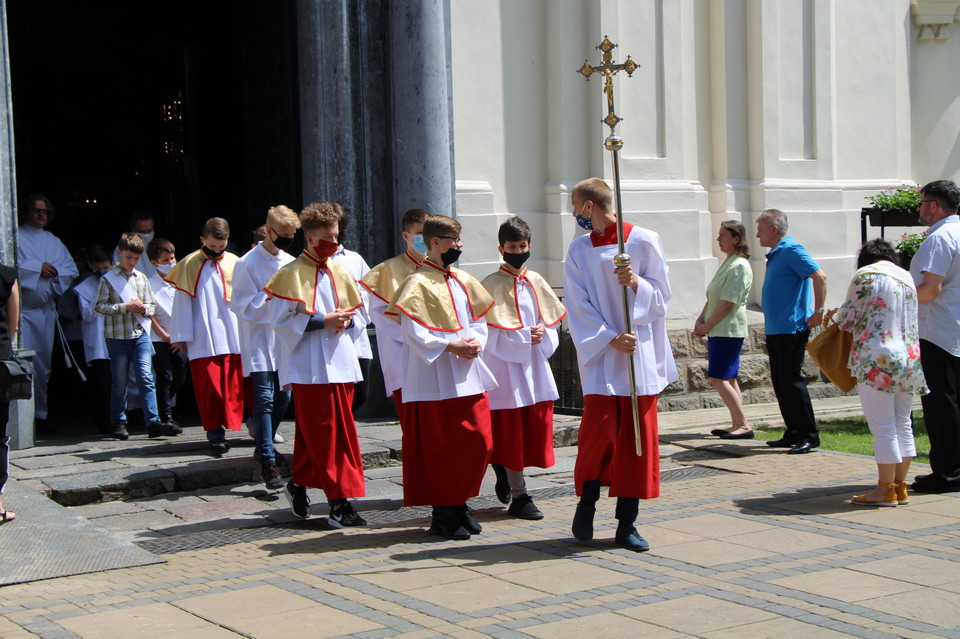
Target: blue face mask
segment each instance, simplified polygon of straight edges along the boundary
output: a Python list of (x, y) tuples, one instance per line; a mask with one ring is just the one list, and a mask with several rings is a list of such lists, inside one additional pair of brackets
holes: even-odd
[(576, 221), (580, 227), (588, 231), (593, 231), (592, 221), (590, 217), (580, 217), (587, 203), (584, 203), (576, 217)]
[(417, 251), (422, 254), (428, 254), (428, 249), (423, 238), (422, 234), (415, 234), (413, 242), (413, 248)]

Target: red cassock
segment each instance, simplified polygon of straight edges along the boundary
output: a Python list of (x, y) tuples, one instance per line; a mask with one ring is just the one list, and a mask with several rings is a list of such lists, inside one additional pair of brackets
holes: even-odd
[(434, 401), (410, 402), (403, 404), (405, 422), (402, 435), (404, 505), (460, 505), (480, 493), (480, 486), (490, 460), (492, 442), (489, 405), (485, 394)]
[(295, 445), (293, 467), (293, 482), (298, 485), (322, 489), (328, 500), (361, 497), (365, 495), (362, 456), (351, 409), (353, 400), (353, 384), (345, 383), (323, 384), (292, 384), (297, 426), (295, 433)]
[(230, 430), (239, 430), (243, 422), (244, 390), (241, 358), (240, 354), (227, 354), (189, 360), (199, 414), (205, 431), (210, 431), (222, 426)]
[(583, 482), (599, 479), (602, 485), (610, 486), (610, 497), (657, 498), (660, 494), (660, 482), (657, 407), (657, 395), (637, 396), (641, 434), (642, 456), (636, 456), (630, 396), (612, 396), (591, 394), (584, 397), (585, 405), (579, 433), (578, 456), (575, 469), (576, 494), (582, 494)]
[(493, 439), (493, 449), (490, 463), (498, 464), (515, 471), (521, 471), (526, 467), (548, 468), (554, 465), (555, 459), (553, 444), (553, 401), (545, 401), (519, 408), (495, 410), (490, 411)]

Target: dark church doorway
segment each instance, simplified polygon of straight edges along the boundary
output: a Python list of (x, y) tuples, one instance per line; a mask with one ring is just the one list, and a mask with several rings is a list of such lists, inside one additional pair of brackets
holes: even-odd
[(9, 32), (17, 180), (19, 192), (41, 192), (53, 198), (59, 213), (49, 228), (72, 250), (97, 244), (113, 245), (134, 211), (147, 209), (157, 217), (157, 235), (173, 240), (181, 256), (197, 248), (203, 220), (218, 215), (230, 221), (232, 238), (242, 253), (251, 244), (251, 231), (262, 223), (268, 207), (282, 202), (298, 210), (301, 204), (295, 17), (292, 0), (189, 0), (124, 2), (96, 0), (7, 0), (6, 5)]

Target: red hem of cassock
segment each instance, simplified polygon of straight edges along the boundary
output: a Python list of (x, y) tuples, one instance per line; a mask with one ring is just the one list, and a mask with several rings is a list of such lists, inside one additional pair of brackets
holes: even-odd
[(526, 467), (549, 468), (555, 464), (553, 441), (553, 401), (545, 401), (528, 406), (511, 409), (490, 410), (493, 441), (491, 463), (498, 464), (515, 471), (521, 471)]
[(489, 404), (485, 393), (471, 396), (437, 401), (409, 402), (404, 405), (405, 424), (402, 437), (404, 505), (460, 505), (478, 494), (490, 457), (492, 443)]
[(239, 430), (243, 422), (244, 397), (241, 355), (234, 353), (190, 360), (190, 369), (199, 414), (205, 431), (214, 430), (222, 426), (230, 430)]
[(292, 384), (296, 421), (293, 467), (293, 482), (298, 485), (322, 489), (328, 500), (362, 497), (365, 493), (362, 457), (355, 424), (351, 410), (354, 388), (352, 383), (333, 383), (329, 384)]
[(602, 484), (610, 487), (610, 497), (628, 497), (646, 499), (660, 497), (660, 477), (657, 412), (657, 395), (639, 396), (637, 400), (641, 433), (642, 456), (638, 457), (635, 450), (635, 439), (632, 420), (631, 398), (620, 396), (586, 395), (579, 433), (578, 453), (574, 475), (577, 495), (582, 494), (583, 482), (599, 479)]

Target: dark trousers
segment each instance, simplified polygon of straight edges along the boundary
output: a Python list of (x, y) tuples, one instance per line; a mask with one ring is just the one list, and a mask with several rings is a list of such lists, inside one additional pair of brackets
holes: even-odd
[(920, 339), (921, 363), (930, 393), (921, 397), (924, 414), (924, 419), (930, 442), (930, 466), (936, 483), (960, 484), (960, 359), (929, 341)]
[(807, 343), (809, 336), (809, 330), (800, 333), (765, 335), (772, 381), (782, 417), (786, 426), (784, 438), (798, 444), (808, 442), (819, 445), (819, 437), (815, 422), (814, 414), (806, 383), (803, 379), (801, 372)]
[(158, 413), (162, 421), (172, 418), (172, 400), (186, 379), (187, 364), (185, 356), (181, 353), (172, 351), (169, 344), (164, 342), (153, 342), (154, 350), (153, 363), (155, 378)]
[(358, 359), (361, 370), (362, 380), (354, 384), (354, 396), (352, 406), (352, 410), (354, 413), (363, 406), (366, 401), (368, 394), (369, 381), (371, 363), (371, 359)]
[(8, 478), (9, 437), (7, 434), (7, 429), (9, 417), (9, 402), (0, 402), (0, 492), (1, 492)]
[(87, 363), (88, 383), (88, 402), (92, 402), (94, 408), (92, 412), (96, 425), (101, 432), (105, 432), (111, 428), (110, 403), (112, 381), (109, 359), (97, 359)]

